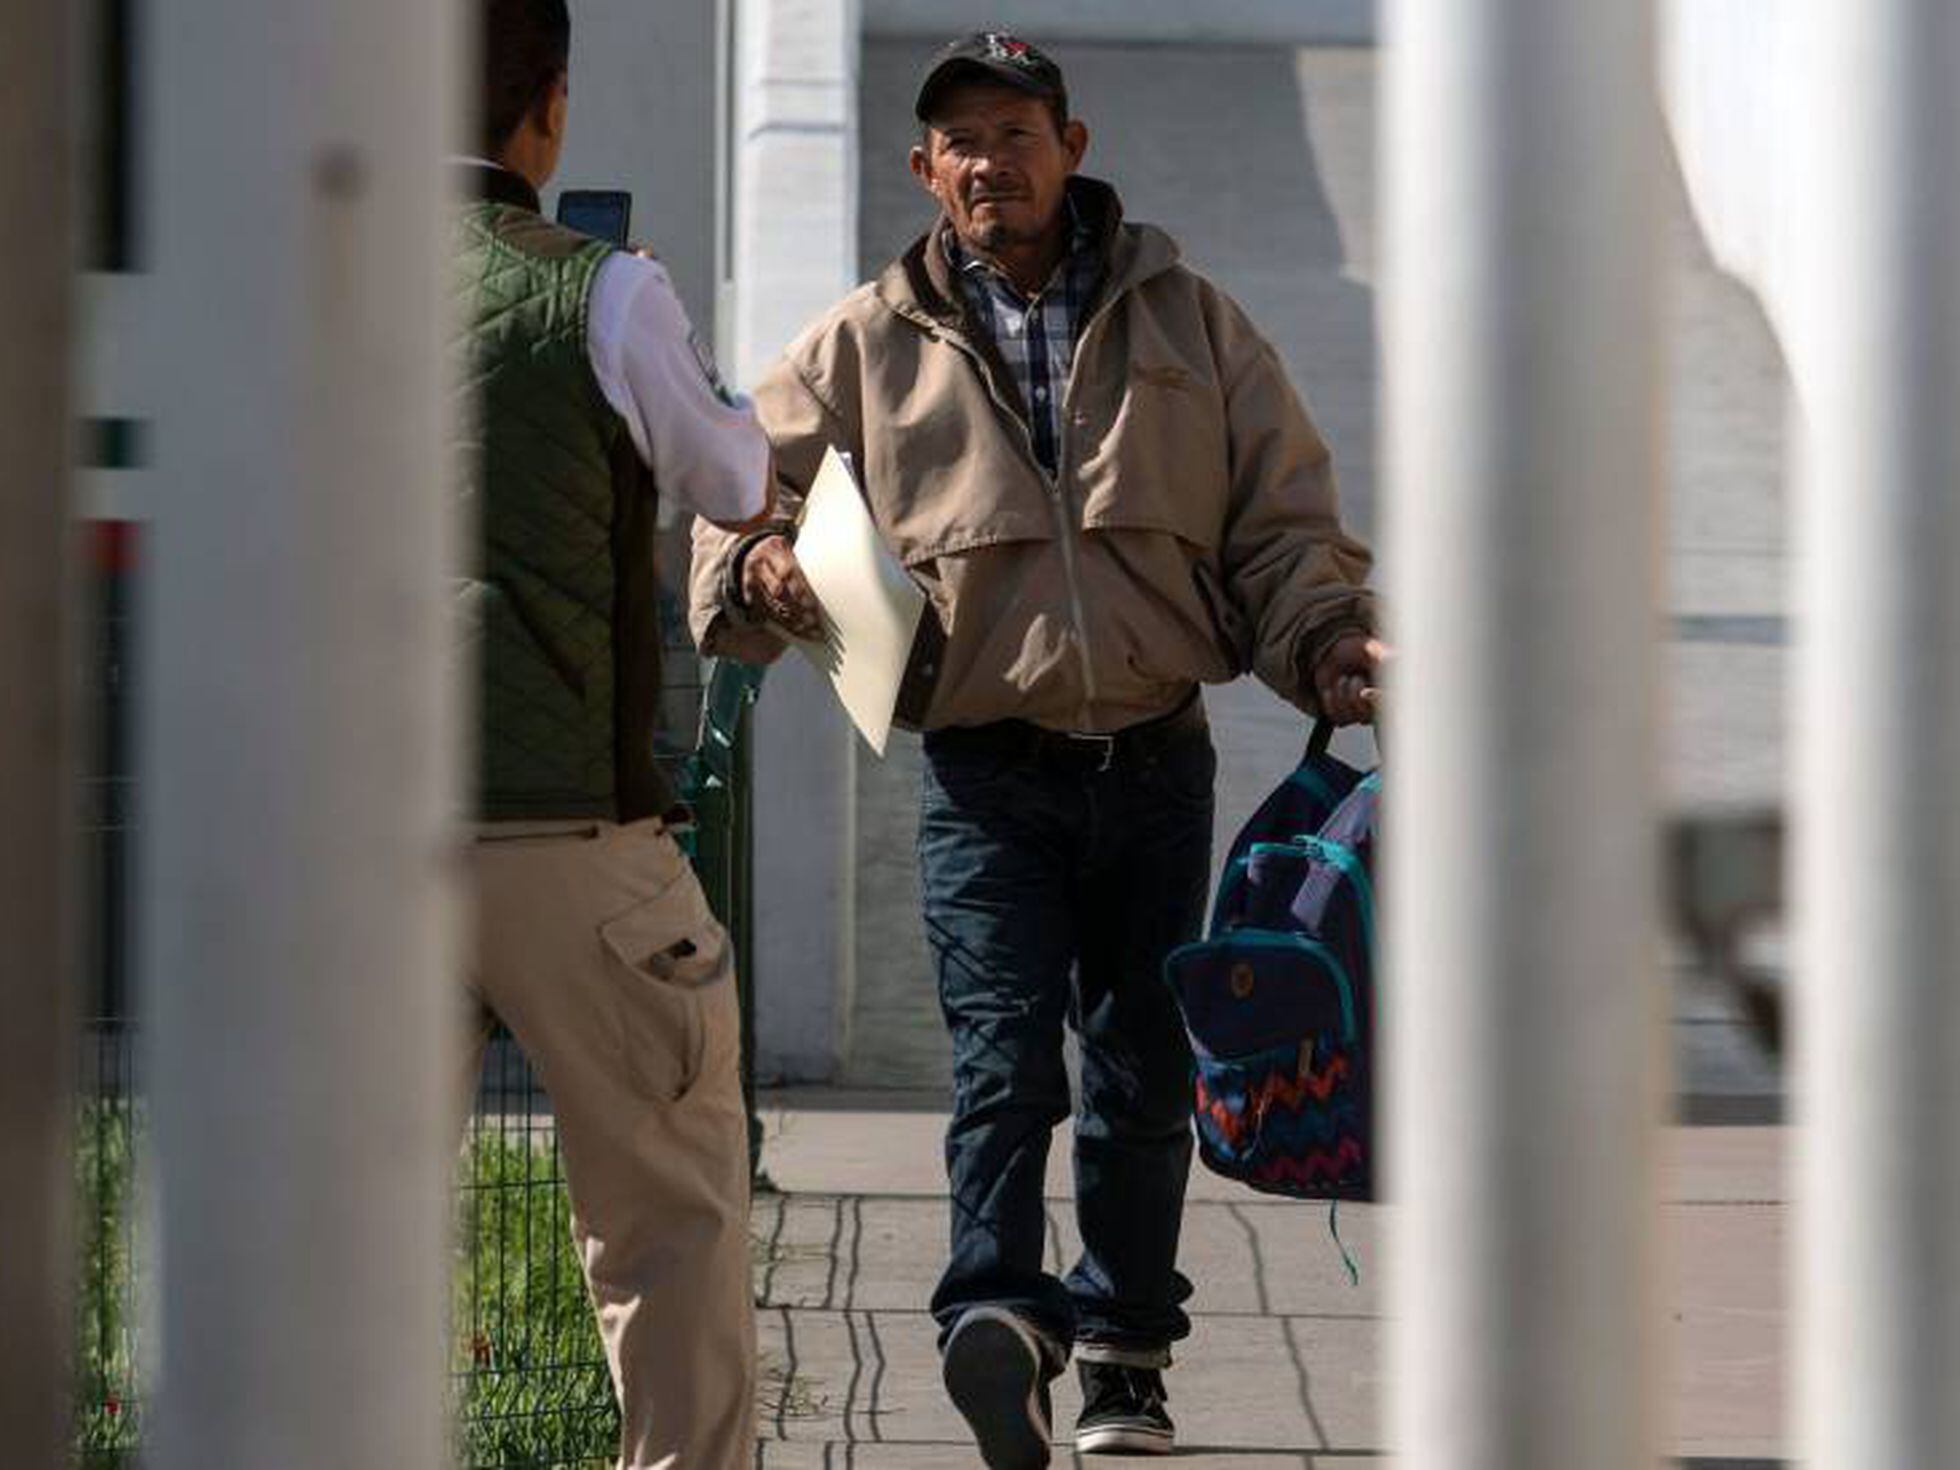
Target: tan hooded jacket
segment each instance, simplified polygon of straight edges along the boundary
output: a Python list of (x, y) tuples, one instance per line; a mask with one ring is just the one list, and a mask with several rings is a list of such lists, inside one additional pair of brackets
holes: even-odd
[[(900, 723), (924, 730), (1017, 718), (1060, 730), (1107, 732), (1169, 711), (1199, 682), (1225, 682), (1247, 670), (1311, 713), (1313, 662), (1338, 633), (1373, 625), (1368, 550), (1340, 526), (1330, 456), (1273, 350), (1229, 297), (1185, 265), (1162, 230), (1124, 222), (1109, 186), (1077, 177), (1070, 198), (1098, 228), (1107, 268), (1079, 335), (1063, 405), (1058, 473), (1052, 480), (1036, 459), (1017, 385), (983, 329), (972, 320), (939, 241), (943, 220), (874, 281), (853, 292), (797, 339), (755, 392), (756, 407), (775, 449), (779, 513), (792, 520), (829, 444), (853, 456), (876, 526), (931, 600), (898, 706)], [(690, 624), (704, 651), (715, 652), (729, 625), (752, 626), (734, 598), (740, 538), (696, 522)]]

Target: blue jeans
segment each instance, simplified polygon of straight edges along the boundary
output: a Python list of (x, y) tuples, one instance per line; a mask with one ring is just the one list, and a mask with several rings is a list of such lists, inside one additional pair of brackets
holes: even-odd
[[(981, 1303), (1012, 1306), (1057, 1340), (1152, 1352), (1188, 1334), (1190, 1284), (1175, 1267), (1190, 1154), (1190, 1051), (1161, 963), (1170, 949), (1200, 933), (1209, 878), (1215, 756), (1202, 716), (1185, 720), (1149, 748), (1098, 771), (1094, 756), (1018, 747), (996, 727), (928, 733), (919, 843), (926, 929), (953, 1051), (955, 1090), (946, 1150), (952, 1197), (951, 1258), (931, 1304), (943, 1339), (963, 1311)], [(1077, 1215), (1084, 1251), (1064, 1282), (1045, 1272), (1043, 1183), (1051, 1130), (1072, 1111), (1063, 1053), (1063, 1021), (1077, 1032), (1082, 1063), (1074, 1158)]]

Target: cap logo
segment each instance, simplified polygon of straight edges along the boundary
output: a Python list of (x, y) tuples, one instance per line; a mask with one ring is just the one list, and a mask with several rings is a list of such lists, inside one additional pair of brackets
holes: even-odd
[(986, 33), (984, 40), (991, 58), (1028, 66), (1032, 62), (1032, 48), (1029, 43), (1014, 36), (1001, 33)]

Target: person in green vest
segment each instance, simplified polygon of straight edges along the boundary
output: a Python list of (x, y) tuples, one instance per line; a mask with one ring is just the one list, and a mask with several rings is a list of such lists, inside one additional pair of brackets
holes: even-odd
[(471, 1085), (492, 1016), (505, 1023), (540, 1073), (553, 1101), (572, 1206), (572, 1229), (622, 1409), (621, 1470), (732, 1470), (753, 1460), (754, 1344), (748, 1242), (749, 1160), (731, 946), (667, 825), (678, 805), (653, 757), (662, 655), (654, 556), (656, 502), (664, 496), (724, 527), (748, 526), (769, 511), (769, 448), (747, 404), (725, 389), (660, 264), (546, 221), (537, 195), (557, 166), (568, 114), (569, 21), (564, 0), (482, 0), (481, 154), (456, 160), (464, 198), (454, 236), (462, 479), (479, 538), (461, 599), (477, 668), (477, 835), (469, 856), (477, 904), (470, 986), (478, 1005)]

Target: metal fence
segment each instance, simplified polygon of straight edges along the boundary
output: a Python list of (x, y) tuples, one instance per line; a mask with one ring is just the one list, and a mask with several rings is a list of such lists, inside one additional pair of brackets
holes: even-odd
[[(569, 1238), (565, 1177), (549, 1097), (518, 1047), (502, 1032), (492, 1038), (458, 1159), (451, 1321), (456, 1464), (474, 1470), (611, 1464), (617, 1445), (617, 1412), (578, 1262)], [(133, 1466), (142, 1438), (146, 1238), (141, 1226), (145, 1124), (130, 970), (130, 864), (134, 784), (129, 755), (134, 527), (107, 523), (91, 528), (96, 544), (89, 690), (94, 744), (86, 762), (84, 832), (90, 909), (87, 1007), (75, 1165), (80, 1276), (77, 1296), (75, 1462), (86, 1470)], [(662, 757), (697, 813), (696, 825), (683, 836), (715, 911), (729, 927), (744, 978), (749, 952), (748, 712), (758, 685), (754, 671), (697, 660), (670, 599), (665, 726), (696, 737), (669, 741)], [(742, 1006), (745, 1044), (753, 1037), (752, 1004), (744, 979)], [(752, 1049), (744, 1048), (754, 1147)], [(670, 532), (663, 555), (682, 558)]]
[(84, 894), (93, 921), (88, 927), (84, 1048), (79, 1077), (81, 1104), (75, 1141), (81, 1274), (77, 1293), (75, 1419), (78, 1463), (91, 1469), (125, 1464), (138, 1443), (140, 1429), (137, 1186), (141, 1136), (130, 998), (129, 862), (133, 796), (129, 747), (130, 718), (131, 570), (137, 529), (126, 523), (99, 523), (91, 528), (94, 645), (89, 651), (89, 725), (94, 737), (84, 764), (82, 832), (87, 867)]

